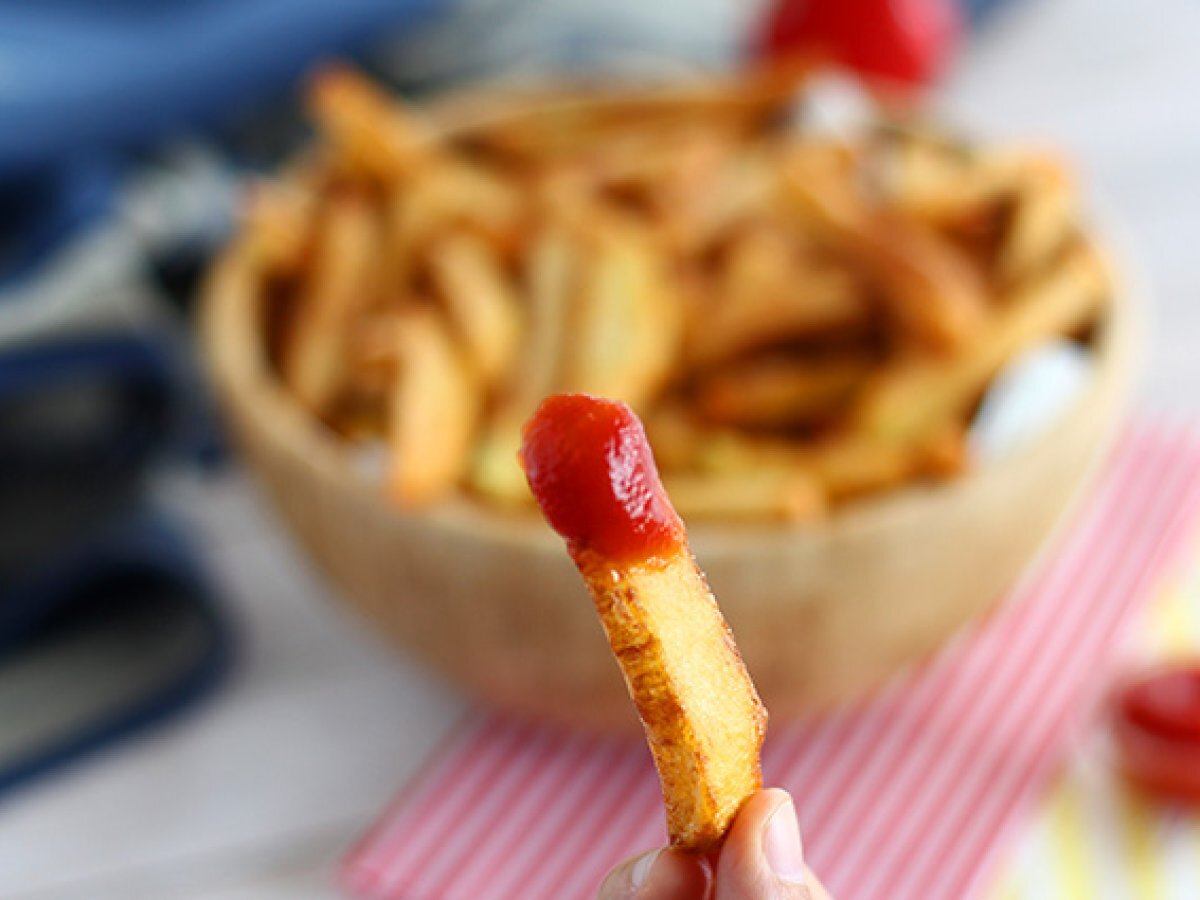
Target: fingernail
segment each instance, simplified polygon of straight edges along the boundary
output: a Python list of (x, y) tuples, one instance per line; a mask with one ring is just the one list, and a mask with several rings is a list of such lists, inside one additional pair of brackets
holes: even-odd
[(794, 806), (790, 799), (779, 804), (768, 820), (763, 841), (764, 853), (767, 863), (777, 877), (784, 882), (803, 883), (805, 876), (805, 868), (801, 838)]
[(655, 862), (662, 850), (653, 850), (643, 855), (636, 860), (630, 872), (631, 885), (635, 890), (639, 889), (647, 883)]

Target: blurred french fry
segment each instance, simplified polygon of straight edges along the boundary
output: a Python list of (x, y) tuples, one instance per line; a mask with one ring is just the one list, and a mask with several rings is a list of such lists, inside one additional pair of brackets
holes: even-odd
[(431, 247), (429, 257), (433, 278), (445, 303), (452, 325), (464, 344), (470, 359), (485, 385), (494, 386), (510, 367), (517, 347), (521, 325), (519, 302), (514, 290), (490, 246), (476, 235), (462, 231), (447, 234)]
[(384, 91), (353, 69), (340, 65), (319, 69), (311, 79), (308, 92), (309, 113), (334, 147), (337, 159), (350, 166), (350, 170), (389, 182), (408, 174), (425, 158), (432, 146), (432, 130), (417, 114), (404, 108), (398, 99)]
[(870, 311), (861, 285), (853, 273), (830, 263), (804, 259), (791, 236), (774, 227), (750, 228), (732, 247), (713, 294), (690, 321), (686, 337), (686, 353), (693, 366), (711, 365), (763, 346), (823, 333), (851, 331), (866, 324)]
[(445, 324), (431, 309), (415, 308), (406, 310), (397, 328), (397, 372), (389, 406), (388, 439), (391, 455), (388, 478), (388, 493), (399, 504), (408, 508), (426, 505), (446, 496), (465, 472), (471, 453), (481, 399), (471, 373), (452, 340)]
[(752, 147), (727, 156), (715, 171), (701, 173), (674, 187), (672, 202), (663, 209), (663, 224), (669, 243), (677, 253), (687, 254), (701, 253), (726, 233), (747, 222), (763, 216), (764, 212), (772, 209), (778, 189), (778, 174), (769, 154), (760, 148)]
[(966, 463), (965, 427), (960, 423), (946, 423), (908, 444), (901, 444), (854, 432), (835, 434), (802, 448), (773, 447), (758, 452), (767, 459), (789, 459), (793, 466), (806, 470), (821, 487), (832, 503), (842, 503), (855, 498), (888, 490), (920, 478), (946, 478), (960, 472)]
[(925, 140), (904, 140), (889, 143), (875, 161), (876, 184), (889, 208), (930, 225), (939, 226), (952, 224), (966, 213), (1001, 200), (1015, 191), (1024, 158), (1020, 153), (997, 152), (967, 155)]
[(673, 291), (653, 246), (634, 228), (603, 223), (591, 230), (589, 253), (568, 326), (570, 349), (562, 379), (562, 389), (569, 392), (583, 392), (623, 400), (635, 409), (643, 408), (668, 379), (681, 342), (683, 309), (679, 295)]
[(716, 424), (752, 427), (785, 427), (827, 417), (836, 412), (871, 370), (872, 360), (863, 356), (844, 356), (830, 359), (808, 359), (785, 357), (768, 357), (735, 364), (713, 371), (700, 379), (695, 389), (696, 408), (705, 419)]
[(518, 354), (518, 367), (506, 397), (495, 411), (477, 447), (470, 475), (471, 487), (485, 497), (508, 505), (532, 502), (527, 481), (517, 461), (522, 426), (542, 399), (555, 389), (566, 357), (566, 320), (572, 293), (576, 290), (580, 260), (573, 240), (562, 228), (552, 226), (544, 229), (532, 241), (529, 252), (526, 290), (529, 302), (528, 323)]
[(295, 275), (303, 265), (306, 252), (313, 238), (318, 201), (311, 193), (286, 182), (255, 181), (248, 189), (243, 206), (242, 223), (249, 253), (261, 271), (268, 276)]
[(844, 157), (828, 148), (803, 148), (788, 155), (785, 180), (788, 198), (799, 215), (848, 252), (881, 283), (883, 301), (898, 324), (935, 349), (948, 351), (964, 344), (985, 326), (988, 305), (983, 276), (953, 246), (919, 224), (868, 209), (856, 194), (853, 180), (846, 174)]
[(1004, 362), (1024, 347), (1083, 326), (1097, 315), (1108, 287), (1105, 269), (1093, 249), (1081, 243), (1069, 250), (1058, 262), (1033, 280), (1021, 284), (1005, 302), (991, 327), (951, 357), (906, 359), (877, 371), (853, 414), (852, 422), (865, 433), (883, 440), (909, 442), (965, 413)]
[(415, 181), (397, 183), (391, 193), (388, 212), (390, 265), (396, 278), (402, 279), (413, 269), (413, 262), (423, 256), (431, 240), (440, 232), (454, 228), (474, 230), (497, 245), (507, 244), (522, 217), (522, 204), (516, 187), (483, 168), (463, 161), (437, 160), (424, 166)]
[(404, 315), (399, 309), (388, 307), (365, 314), (353, 323), (347, 335), (346, 354), (347, 363), (341, 393), (363, 400), (378, 401), (386, 397), (395, 379), (399, 341), (398, 335)]
[(1010, 285), (1033, 274), (1056, 257), (1072, 233), (1077, 216), (1076, 194), (1067, 171), (1053, 159), (1042, 156), (1028, 159), (1017, 187), (1010, 222), (1000, 247), (996, 264), (997, 273), (1002, 283)]
[(748, 135), (784, 115), (801, 85), (813, 70), (812, 60), (794, 60), (724, 79), (709, 79), (681, 87), (651, 87), (617, 96), (580, 87), (563, 92), (529, 92), (523, 95), (508, 94), (508, 103), (476, 103), (474, 108), (457, 107), (452, 115), (457, 125), (471, 132), (471, 146), (491, 152), (513, 164), (539, 166), (588, 150), (612, 135), (628, 134), (645, 128), (661, 129), (702, 123), (708, 131)]
[(794, 467), (776, 466), (743, 472), (719, 473), (672, 473), (664, 476), (664, 483), (673, 504), (686, 521), (705, 519), (734, 520), (747, 519), (804, 522), (820, 519), (827, 514), (828, 504), (821, 486), (807, 471)]
[(280, 365), (283, 379), (302, 403), (315, 412), (321, 412), (334, 397), (346, 370), (345, 344), (347, 332), (354, 317), (377, 292), (377, 262), (381, 255), (381, 228), (374, 209), (366, 200), (356, 195), (344, 194), (332, 199), (324, 212), (322, 226), (318, 232), (311, 268), (296, 300), (297, 306), (290, 333), (286, 336)]

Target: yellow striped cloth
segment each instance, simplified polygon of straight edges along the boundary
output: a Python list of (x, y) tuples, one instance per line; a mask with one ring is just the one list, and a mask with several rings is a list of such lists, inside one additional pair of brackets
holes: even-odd
[[(1017, 844), (992, 893), (993, 900), (1200, 900), (1200, 810), (1187, 811), (1158, 804), (1128, 790), (1110, 764), (1112, 758), (1102, 716)], [(1196, 547), (1183, 571), (1149, 608), (1130, 656), (1131, 662), (1200, 656), (1200, 548)]]

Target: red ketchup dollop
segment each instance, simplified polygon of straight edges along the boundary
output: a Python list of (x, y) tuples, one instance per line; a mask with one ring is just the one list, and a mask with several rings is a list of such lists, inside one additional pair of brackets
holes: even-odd
[(626, 564), (666, 557), (678, 551), (685, 542), (685, 529), (662, 487), (642, 423), (626, 404), (584, 394), (559, 394), (547, 397), (524, 427), (520, 459), (533, 493), (548, 523), (567, 541), (572, 551), (592, 550), (613, 563)]
[(1200, 663), (1161, 668), (1145, 674), (1126, 685), (1116, 696), (1114, 733), (1123, 771), (1134, 783), (1151, 792), (1179, 800), (1200, 804)]

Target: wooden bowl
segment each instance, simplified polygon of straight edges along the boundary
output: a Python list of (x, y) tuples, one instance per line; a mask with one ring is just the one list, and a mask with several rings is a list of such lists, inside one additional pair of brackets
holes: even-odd
[[(586, 729), (617, 730), (636, 724), (631, 703), (588, 596), (561, 543), (538, 518), (508, 515), (461, 498), (431, 511), (409, 513), (396, 508), (353, 470), (346, 447), (291, 398), (270, 368), (262, 334), (263, 311), (244, 249), (235, 243), (218, 261), (206, 289), (202, 337), (218, 391), (237, 441), (287, 523), (347, 601), (390, 640), (490, 704), (530, 717)], [(1131, 381), (1134, 330), (1129, 296), (1119, 290), (1094, 342), (1096, 366), (1090, 385), (1058, 423), (1016, 453), (944, 484), (908, 488), (846, 507), (818, 526), (696, 524), (689, 529), (692, 543), (769, 709), (778, 718), (792, 717), (855, 698), (944, 643), (955, 631), (996, 602), (1051, 534), (1104, 453)]]

